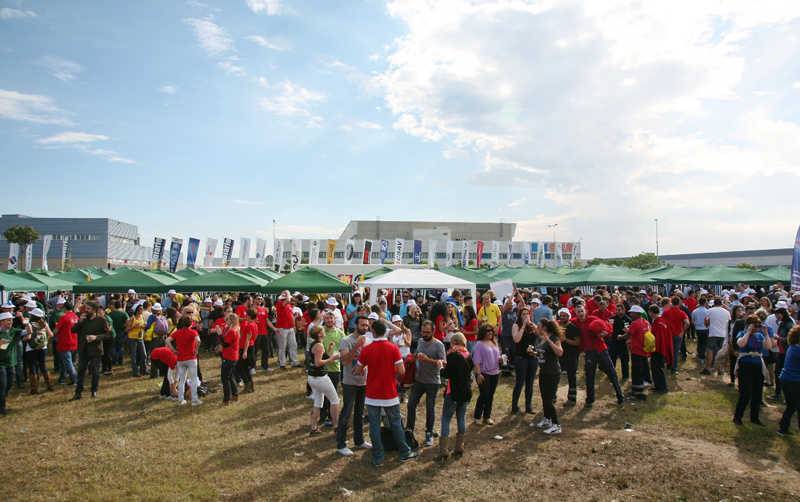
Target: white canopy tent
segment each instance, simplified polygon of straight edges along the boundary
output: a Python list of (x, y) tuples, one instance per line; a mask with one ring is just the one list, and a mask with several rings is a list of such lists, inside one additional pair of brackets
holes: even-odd
[(377, 300), (377, 289), (446, 289), (450, 291), (454, 289), (465, 289), (470, 291), (473, 298), (476, 298), (476, 284), (432, 269), (398, 269), (391, 272), (363, 281), (360, 285), (370, 287), (370, 303), (374, 304)]

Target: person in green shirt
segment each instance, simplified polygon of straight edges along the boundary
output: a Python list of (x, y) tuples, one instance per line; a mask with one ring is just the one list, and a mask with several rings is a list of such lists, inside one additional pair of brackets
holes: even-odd
[[(54, 305), (55, 307), (50, 312), (48, 316), (48, 324), (52, 332), (55, 333), (55, 329), (56, 325), (60, 319), (65, 313), (64, 304), (65, 306), (66, 300), (60, 295), (56, 300)], [(53, 357), (53, 369), (54, 373), (59, 374), (62, 372), (60, 366), (61, 360), (57, 357)], [(52, 346), (51, 353), (56, 354), (55, 345), (56, 347), (56, 340), (54, 336), (52, 339)]]
[(106, 376), (111, 376), (112, 374), (113, 355), (116, 338), (116, 332), (112, 317), (104, 309), (98, 313), (104, 315), (106, 321), (109, 327), (108, 337), (103, 340), (103, 354), (101, 358), (102, 370), (102, 374)]
[(18, 342), (21, 340), (23, 332), (31, 333), (30, 325), (26, 318), (23, 320), (21, 314), (16, 314), (23, 326), (22, 329), (12, 327), (15, 315), (10, 312), (5, 311), (0, 314), (0, 416), (4, 416), (7, 412), (6, 403), (6, 397), (10, 389), (14, 375), (14, 369), (17, 363), (17, 352)]
[(113, 329), (116, 335), (113, 350), (112, 362), (116, 365), (123, 365), (123, 358), (124, 348), (127, 343), (127, 334), (126, 325), (129, 317), (125, 310), (123, 301), (116, 300), (113, 304), (113, 309), (109, 314), (112, 324)]
[[(332, 343), (334, 347), (339, 347), (341, 341), (345, 336), (344, 332), (335, 326), (335, 315), (332, 309), (326, 309), (323, 313), (323, 347), (329, 347)], [(341, 378), (341, 370), (340, 361), (337, 359), (323, 366), (333, 385), (334, 389), (337, 389)], [(327, 425), (331, 423), (330, 410), (330, 403), (326, 398), (320, 413), (320, 423), (324, 423)]]

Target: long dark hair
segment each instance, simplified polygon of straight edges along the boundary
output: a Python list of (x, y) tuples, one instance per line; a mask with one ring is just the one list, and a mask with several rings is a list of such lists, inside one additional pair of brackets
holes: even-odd
[(469, 324), (472, 320), (477, 318), (477, 316), (474, 307), (468, 305), (463, 307), (463, 313), (464, 321), (465, 325)]
[(565, 336), (561, 327), (558, 323), (548, 319), (544, 318), (540, 321), (543, 328), (551, 335), (556, 335), (560, 341), (564, 341)]
[(517, 318), (515, 323), (519, 329), (520, 328), (522, 327), (524, 322), (524, 317), (522, 314), (523, 311), (527, 310), (530, 315), (531, 310), (529, 306), (526, 305), (519, 309), (519, 310), (517, 314)]
[(434, 303), (430, 310), (429, 317), (431, 321), (435, 322), (437, 317), (441, 315), (444, 319), (448, 318), (447, 308), (444, 302), (439, 301)]

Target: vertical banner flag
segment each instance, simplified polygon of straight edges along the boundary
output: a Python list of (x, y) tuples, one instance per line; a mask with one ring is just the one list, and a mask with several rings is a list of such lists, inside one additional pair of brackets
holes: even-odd
[(162, 238), (155, 237), (152, 251), (151, 260), (151, 268), (156, 269), (160, 269), (161, 265), (161, 261), (163, 257), (166, 240)]
[(540, 242), (538, 248), (539, 249), (538, 253), (538, 257), (539, 267), (543, 267), (544, 265), (545, 251), (546, 243), (542, 242)]
[(452, 266), (453, 261), (452, 258), (453, 253), (454, 249), (454, 244), (452, 240), (448, 240), (446, 244), (446, 262), (445, 264), (447, 267)]
[(364, 244), (362, 256), (362, 264), (368, 264), (370, 263), (372, 248), (372, 241), (368, 239), (365, 239)]
[(239, 267), (246, 267), (249, 265), (249, 261), (251, 238), (240, 238), (240, 248)]
[(562, 243), (554, 243), (555, 246), (556, 258), (558, 266), (561, 267), (563, 264)]
[(538, 265), (539, 242), (530, 242), (528, 247), (529, 259), (529, 264), (534, 264)]
[(274, 260), (274, 264), (278, 266), (279, 271), (283, 269), (284, 261), (284, 250), (283, 241), (280, 239), (274, 239), (274, 252), (273, 256)]
[(41, 267), (43, 271), (49, 271), (48, 265), (47, 258), (52, 241), (52, 234), (45, 234), (42, 239), (42, 265)]
[(33, 247), (32, 243), (30, 243), (26, 245), (25, 252), (25, 271), (27, 272), (31, 270), (32, 266), (32, 255)]
[(380, 250), (379, 254), (380, 264), (384, 264), (388, 258), (388, 251), (389, 241), (383, 238), (380, 242)]
[(355, 241), (352, 239), (346, 239), (346, 246), (344, 260), (344, 264), (351, 264), (354, 256), (355, 250)]
[(790, 291), (800, 291), (800, 228), (799, 226), (796, 236), (793, 252), (791, 274)]
[(63, 271), (67, 269), (69, 250), (69, 242), (68, 238), (64, 238), (62, 242), (61, 263), (61, 270)]
[(206, 251), (204, 257), (204, 266), (209, 267), (213, 266), (213, 261), (218, 241), (216, 238), (211, 238), (207, 238)]
[(507, 241), (506, 247), (507, 249), (507, 265), (511, 267), (512, 259), (512, 241)]
[(18, 266), (19, 254), (19, 244), (9, 242), (9, 252), (7, 268), (9, 270), (17, 270)]
[(422, 240), (413, 240), (413, 264), (420, 264), (421, 262), (422, 244)]
[(190, 237), (188, 240), (187, 249), (187, 253), (186, 264), (188, 268), (195, 268), (196, 261), (198, 256), (200, 240), (199, 239)]
[(266, 239), (256, 238), (256, 246), (255, 267), (264, 267), (266, 262)]
[(291, 239), (291, 257), (290, 266), (292, 272), (296, 271), (299, 267), (301, 263), (302, 257), (302, 241), (299, 239)]
[(574, 244), (570, 242), (564, 242), (566, 243), (562, 243), (562, 258), (566, 259), (566, 255), (570, 255), (569, 258), (570, 263), (574, 262), (573, 261), (572, 254), (573, 256), (574, 248)]
[(227, 268), (230, 264), (232, 257), (234, 244), (234, 240), (230, 238), (224, 238), (223, 241), (222, 250), (223, 266)]
[(532, 251), (531, 247), (532, 247), (530, 242), (523, 242), (523, 261), (524, 265), (529, 266), (531, 262)]
[(575, 265), (574, 264), (577, 258), (580, 254), (580, 241), (575, 243), (574, 242), (573, 250), (571, 258), (571, 265)]
[(428, 245), (428, 268), (434, 268), (435, 258), (436, 260), (436, 255), (437, 241), (435, 240), (429, 240)]
[(182, 239), (177, 238), (173, 237), (171, 241), (170, 249), (169, 262), (169, 271), (173, 273), (176, 271), (178, 263), (180, 256), (182, 245)]
[(462, 240), (461, 259), (461, 265), (463, 268), (467, 268), (468, 266), (469, 248), (469, 241), (465, 240), (463, 242)]
[(480, 240), (476, 242), (476, 268), (480, 268), (482, 261), (482, 257), (484, 250), (484, 241)]
[(320, 244), (318, 239), (314, 239), (310, 241), (309, 260), (309, 264), (315, 264), (313, 265), (319, 264), (319, 260)]
[(395, 239), (394, 254), (394, 265), (398, 265), (402, 264), (402, 256), (404, 251), (405, 239)]
[(335, 250), (337, 241), (333, 239), (329, 239), (327, 242), (327, 247), (326, 260), (327, 264), (333, 264), (335, 255)]
[(491, 260), (494, 266), (499, 264), (499, 241), (494, 240), (493, 242), (492, 240)]

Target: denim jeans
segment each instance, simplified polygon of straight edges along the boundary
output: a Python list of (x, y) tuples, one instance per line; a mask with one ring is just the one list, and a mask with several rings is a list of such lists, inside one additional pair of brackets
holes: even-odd
[(790, 427), (791, 417), (800, 410), (800, 382), (794, 382), (784, 381), (782, 383), (786, 401), (786, 407), (781, 419), (779, 430), (784, 431), (788, 431)]
[(595, 351), (586, 351), (585, 356), (586, 401), (592, 404), (595, 400), (595, 377), (598, 366), (602, 372), (606, 374), (614, 389), (618, 400), (622, 398), (622, 393), (615, 369), (612, 366), (610, 357), (607, 350), (601, 352)]
[(62, 381), (64, 380), (65, 376), (69, 376), (71, 385), (75, 383), (77, 379), (77, 372), (75, 368), (74, 364), (72, 360), (72, 351), (65, 351), (63, 352), (58, 352), (57, 354), (60, 361), (60, 371), (59, 380)]
[(739, 397), (736, 406), (734, 418), (742, 419), (746, 408), (749, 404), (750, 410), (750, 417), (751, 421), (755, 422), (759, 421), (759, 414), (762, 401), (762, 396), (764, 379), (761, 364), (744, 363), (740, 363), (738, 369), (738, 377)]
[(411, 451), (410, 448), (406, 442), (405, 435), (402, 425), (399, 404), (385, 407), (379, 406), (367, 405), (369, 425), (369, 431), (372, 444), (372, 458), (373, 464), (377, 464), (383, 461), (385, 454), (383, 447), (381, 433), (381, 412), (386, 413), (394, 440), (398, 448), (401, 458), (408, 456)]
[(347, 445), (346, 440), (348, 424), (351, 413), (353, 416), (353, 438), (355, 446), (359, 446), (364, 443), (363, 430), (363, 424), (365, 393), (366, 387), (343, 384), (343, 404), (341, 409), (336, 433), (337, 449), (344, 449)]
[(198, 402), (197, 385), (197, 361), (196, 359), (177, 361), (178, 383), (177, 389), (179, 400), (183, 400), (185, 393), (185, 387), (188, 379), (190, 389), (192, 402)]
[(543, 407), (543, 413), (544, 417), (550, 419), (553, 424), (559, 424), (555, 403), (558, 386), (560, 379), (560, 372), (551, 374), (544, 373), (540, 373), (539, 378), (539, 384)]
[(512, 394), (512, 411), (518, 411), (518, 401), (524, 385), (525, 391), (525, 408), (526, 412), (532, 411), (533, 386), (538, 368), (538, 360), (534, 357), (517, 356), (515, 359), (514, 372), (515, 370), (515, 384)]
[(676, 372), (678, 369), (678, 365), (680, 357), (683, 340), (683, 336), (673, 336), (673, 355), (674, 353), (671, 371)]
[(451, 419), (454, 414), (456, 415), (457, 431), (462, 434), (466, 432), (466, 415), (468, 402), (461, 402), (457, 403), (448, 395), (444, 395), (440, 433), (440, 438), (445, 438), (449, 437), (450, 423)]
[(145, 375), (146, 370), (146, 357), (144, 340), (130, 339), (128, 341), (130, 352), (131, 365), (133, 376)]
[(415, 427), (416, 415), (416, 408), (424, 392), (426, 396), (426, 422), (425, 426), (426, 436), (433, 433), (435, 421), (435, 404), (436, 398), (439, 388), (439, 384), (428, 384), (415, 381), (411, 389), (407, 407), (406, 428), (413, 431)]

